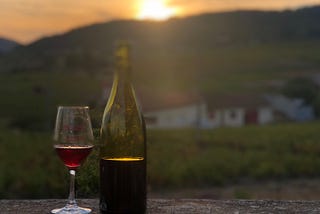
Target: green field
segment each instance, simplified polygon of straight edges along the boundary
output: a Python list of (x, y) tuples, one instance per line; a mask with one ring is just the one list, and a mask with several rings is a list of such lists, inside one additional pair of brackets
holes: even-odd
[[(5, 127), (12, 129), (16, 129), (40, 131), (47, 131), (52, 129), (58, 105), (89, 105), (91, 108), (98, 104), (101, 98), (103, 89), (102, 85), (105, 79), (112, 81), (112, 77), (106, 78), (98, 74), (94, 75), (80, 72), (76, 73), (52, 72), (27, 72), (29, 73), (7, 74), (2, 74), (0, 80), (1, 109), (0, 114), (0, 128)], [(101, 115), (102, 108), (99, 109)]]
[[(300, 178), (318, 178), (320, 174), (320, 144), (319, 140), (320, 134), (320, 122), (300, 124), (288, 124), (264, 126), (251, 126), (239, 128), (222, 128), (211, 130), (176, 130), (148, 131), (148, 184), (149, 194), (166, 191), (178, 191), (183, 189), (194, 188), (226, 187), (243, 182), (280, 181), (287, 181)], [(24, 132), (11, 130), (2, 130), (0, 134), (0, 198), (65, 198), (67, 194), (68, 179), (67, 170), (54, 152), (51, 143), (51, 133)], [(98, 154), (97, 146), (84, 165), (79, 171), (77, 192), (79, 197), (98, 197)], [(241, 197), (241, 192), (237, 194)]]
[[(320, 178), (320, 141), (320, 122), (300, 124), (276, 124), (268, 126), (235, 128), (222, 128), (211, 130), (165, 130), (148, 132), (148, 187), (150, 194), (165, 191), (178, 191), (190, 188), (224, 187), (244, 182), (279, 181), (288, 181), (293, 179)], [(49, 71), (1, 73), (0, 84), (1, 105), (0, 118), (0, 198), (65, 198), (67, 194), (68, 174), (52, 148), (51, 141), (52, 130), (57, 105), (89, 105), (92, 110), (91, 115), (94, 127), (99, 128), (105, 102), (102, 98), (103, 85), (112, 81), (110, 73), (103, 71), (77, 71), (57, 70)], [(270, 88), (268, 83), (275, 80), (285, 82), (298, 76), (313, 77), (319, 66), (319, 41), (289, 43), (260, 44), (208, 50), (207, 52), (185, 52), (175, 55), (156, 53), (151, 54), (146, 57), (136, 57), (133, 63), (135, 81), (140, 91), (155, 92), (155, 97), (175, 91), (189, 92), (195, 90), (205, 94), (242, 93), (265, 93), (274, 92), (275, 88)], [(98, 197), (98, 154), (97, 147), (79, 172), (77, 192), (80, 197)], [(239, 195), (245, 195), (240, 191)]]
[[(152, 97), (163, 96), (172, 92), (186, 93), (195, 92), (213, 102), (209, 96), (219, 95), (227, 93), (246, 94), (250, 93), (262, 94), (280, 92), (282, 87), (271, 85), (275, 82), (286, 84), (289, 80), (299, 77), (305, 77), (313, 79), (319, 69), (320, 43), (317, 39), (308, 41), (301, 41), (266, 44), (259, 44), (211, 49), (202, 52), (190, 51), (176, 53), (156, 52), (136, 56), (133, 61), (133, 75), (137, 91)], [(24, 71), (8, 73), (1, 73), (0, 84), (1, 107), (0, 116), (0, 125), (12, 128), (18, 128), (30, 130), (49, 130), (52, 125), (58, 105), (87, 105), (97, 109), (96, 116), (100, 122), (102, 110), (107, 102), (101, 100), (104, 87), (112, 85), (112, 69), (108, 67), (100, 70), (70, 70), (65, 69), (33, 71)]]

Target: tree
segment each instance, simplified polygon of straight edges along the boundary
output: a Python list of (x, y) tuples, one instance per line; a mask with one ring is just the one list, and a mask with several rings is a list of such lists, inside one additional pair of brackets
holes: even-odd
[(312, 105), (315, 101), (319, 93), (319, 88), (315, 82), (308, 78), (303, 77), (300, 77), (289, 80), (283, 88), (283, 94), (291, 98), (300, 98), (304, 100), (305, 104), (310, 104)]
[(304, 77), (298, 77), (300, 78), (296, 78), (289, 80), (283, 89), (283, 94), (291, 98), (300, 98), (304, 100), (305, 104), (311, 105), (313, 107), (316, 118), (320, 118), (320, 94), (319, 87), (315, 82), (308, 78)]

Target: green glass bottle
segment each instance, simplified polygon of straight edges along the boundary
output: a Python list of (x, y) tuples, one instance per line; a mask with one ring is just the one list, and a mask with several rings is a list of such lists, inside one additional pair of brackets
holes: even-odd
[(146, 212), (146, 132), (144, 120), (136, 100), (135, 93), (131, 81), (130, 48), (127, 42), (118, 42), (115, 52), (115, 71), (113, 83), (109, 99), (104, 112), (101, 126), (100, 159), (100, 209), (101, 213), (121, 213), (140, 214)]

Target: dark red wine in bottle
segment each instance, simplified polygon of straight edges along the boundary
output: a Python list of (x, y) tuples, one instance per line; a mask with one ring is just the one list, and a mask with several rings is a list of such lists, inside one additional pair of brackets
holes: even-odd
[(115, 53), (115, 71), (113, 84), (109, 98), (103, 116), (101, 128), (100, 157), (100, 209), (101, 213), (114, 214), (142, 214), (146, 212), (146, 132), (144, 120), (136, 100), (135, 93), (132, 86), (130, 74), (129, 47), (128, 43), (124, 42), (118, 42)]
[(101, 185), (101, 193), (102, 201), (110, 202), (107, 205), (107, 213), (143, 213), (146, 207), (145, 200), (146, 195), (145, 188), (146, 181), (145, 170), (145, 160), (142, 158), (116, 158), (112, 159), (100, 159), (101, 173), (101, 179), (105, 181)]

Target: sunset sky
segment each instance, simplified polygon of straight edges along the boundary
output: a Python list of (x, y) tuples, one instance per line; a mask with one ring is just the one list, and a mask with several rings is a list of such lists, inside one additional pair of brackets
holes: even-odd
[(164, 20), (173, 16), (179, 16), (181, 17), (204, 12), (232, 10), (239, 9), (251, 9), (274, 10), (293, 9), (304, 6), (311, 5), (320, 4), (320, 0), (223, 0), (118, 0), (114, 1), (108, 0), (0, 0), (0, 37), (5, 37), (26, 44), (45, 36), (61, 33), (77, 27), (86, 25), (97, 22), (102, 22), (110, 20), (122, 18), (129, 19), (145, 19)]

